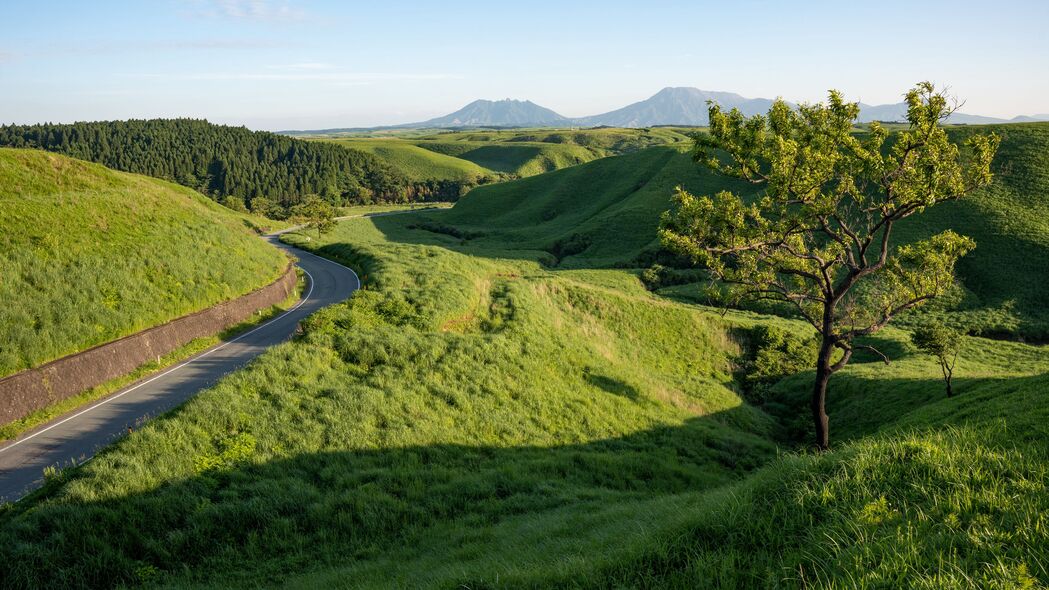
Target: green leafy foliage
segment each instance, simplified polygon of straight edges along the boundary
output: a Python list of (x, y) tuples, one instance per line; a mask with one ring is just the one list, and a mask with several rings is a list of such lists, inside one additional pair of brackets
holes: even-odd
[(952, 385), (953, 371), (960, 351), (962, 336), (959, 332), (941, 324), (925, 324), (916, 328), (912, 335), (912, 343), (921, 351), (936, 358), (940, 366), (946, 384), (948, 397), (952, 395)]
[(746, 353), (739, 367), (740, 379), (749, 402), (761, 405), (769, 399), (771, 387), (786, 377), (810, 370), (816, 361), (819, 348), (819, 340), (815, 334), (800, 334), (796, 331), (773, 325), (759, 325), (748, 331)]
[[(895, 224), (934, 205), (957, 199), (991, 182), (991, 163), (1000, 140), (995, 135), (972, 135), (966, 143), (970, 151), (965, 161), (940, 124), (950, 113), (945, 96), (928, 83), (921, 83), (907, 94), (909, 127), (887, 144), (889, 132), (875, 121), (862, 138), (852, 131), (860, 109), (831, 90), (827, 104), (803, 105), (795, 109), (778, 99), (766, 116), (745, 117), (737, 108), (725, 114), (716, 103), (710, 106), (710, 134), (696, 137), (696, 159), (717, 172), (765, 186), (758, 200), (747, 203), (742, 196), (723, 190), (713, 196), (695, 197), (680, 187), (675, 197), (677, 209), (664, 215), (660, 235), (665, 247), (691, 258), (725, 283), (736, 300), (765, 299), (788, 304), (820, 334), (821, 342), (812, 406), (818, 448), (829, 446), (828, 419), (824, 409), (828, 377), (849, 363), (854, 339), (878, 332), (896, 316), (946, 292), (954, 283), (954, 263), (976, 246), (972, 240), (947, 230), (921, 241), (894, 247), (891, 234)], [(831, 359), (836, 348), (843, 354), (836, 362)]]
[(292, 207), (289, 212), (291, 221), (303, 224), (307, 228), (316, 230), (318, 238), (323, 234), (332, 230), (335, 226), (336, 209), (332, 205), (316, 195), (308, 195), (302, 202)]

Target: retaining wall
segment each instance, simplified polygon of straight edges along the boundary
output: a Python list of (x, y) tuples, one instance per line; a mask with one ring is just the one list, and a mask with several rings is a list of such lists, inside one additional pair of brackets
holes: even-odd
[(275, 282), (238, 298), (96, 347), (58, 359), (34, 369), (26, 370), (0, 379), (0, 424), (6, 424), (37, 410), (129, 373), (145, 363), (168, 353), (197, 338), (211, 336), (248, 319), (258, 311), (266, 309), (287, 299), (294, 289), (297, 281), (294, 265), (289, 265), (283, 275)]

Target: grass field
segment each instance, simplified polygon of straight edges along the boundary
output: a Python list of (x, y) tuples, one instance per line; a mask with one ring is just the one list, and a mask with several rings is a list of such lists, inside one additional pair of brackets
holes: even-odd
[[(521, 257), (511, 258), (447, 235), (412, 228), (412, 215), (344, 221), (333, 234), (301, 245), (356, 265), (371, 280), (352, 300), (311, 317), (300, 340), (276, 348), (171, 415), (154, 421), (81, 468), (55, 476), (47, 489), (0, 514), (0, 554), (9, 565), (2, 585), (19, 588), (45, 574), (57, 586), (154, 583), (161, 586), (251, 586), (280, 582), (292, 587), (564, 587), (696, 587), (712, 579), (740, 589), (775, 578), (785, 587), (886, 586), (905, 578), (920, 587), (1007, 587), (1019, 580), (1046, 581), (1044, 434), (1046, 354), (1028, 345), (968, 338), (957, 398), (945, 401), (936, 365), (908, 349), (904, 332), (891, 330), (881, 337), (900, 353), (893, 370), (863, 357), (836, 377), (831, 412), (839, 449), (822, 456), (779, 454), (792, 447), (789, 420), (740, 400), (732, 374), (741, 329), (769, 322), (791, 330), (793, 322), (749, 313), (728, 313), (661, 300), (644, 289), (632, 270), (552, 269)], [(803, 374), (776, 386), (776, 402), (787, 409), (809, 388)]]
[[(812, 373), (789, 374), (751, 404), (739, 374), (755, 328), (770, 326), (803, 336), (805, 327), (789, 319), (680, 303), (645, 290), (637, 268), (615, 269), (654, 249), (650, 233), (674, 178), (699, 191), (720, 185), (676, 150), (662, 147), (474, 191), (450, 211), (347, 220), (321, 239), (285, 238), (320, 254), (351, 264), (367, 277), (364, 291), (304, 321), (302, 337), (273, 349), (169, 415), (157, 419), (75, 470), (55, 474), (42, 491), (0, 513), (0, 583), (2, 587), (147, 585), (160, 587), (665, 588), (1034, 588), (1049, 585), (1049, 353), (1043, 347), (967, 336), (956, 374), (956, 397), (946, 399), (937, 364), (911, 348), (906, 331), (890, 327), (876, 341), (894, 360), (890, 366), (861, 353), (830, 382), (832, 452), (817, 455), (798, 450), (808, 428), (806, 401)], [(995, 242), (986, 217), (977, 217), (961, 229)], [(1018, 179), (1033, 177), (1001, 175), (996, 188), (1020, 191)], [(966, 287), (979, 294), (979, 284), (963, 274)]]
[(393, 204), (344, 206), (337, 208), (337, 215), (340, 217), (350, 217), (365, 216), (380, 213), (384, 213), (408, 211), (423, 211), (431, 209), (443, 209), (451, 207), (454, 203), (442, 202), (424, 202), (422, 203)]
[[(455, 209), (433, 217), (432, 228), (473, 236), (471, 242), (491, 250), (502, 249), (507, 256), (541, 257), (548, 264), (563, 268), (644, 264), (659, 248), (655, 235), (660, 213), (670, 206), (669, 195), (678, 183), (695, 194), (708, 194), (726, 187), (743, 194), (755, 194), (754, 187), (716, 176), (696, 166), (681, 148), (663, 146), (511, 183), (482, 187), (463, 198)], [(976, 240), (977, 249), (958, 264), (959, 287), (949, 297), (904, 320), (904, 324), (932, 317), (974, 333), (1042, 341), (1049, 339), (1049, 294), (1044, 287), (1049, 268), (1049, 123), (984, 127), (955, 127), (950, 131), (959, 141), (969, 134), (993, 130), (1004, 137), (994, 168), (996, 179), (989, 188), (906, 220), (895, 234), (898, 240), (910, 241), (950, 227)], [(700, 294), (697, 286), (677, 286), (665, 291), (674, 295)]]
[(686, 144), (690, 130), (671, 128), (639, 129), (609, 129), (600, 128), (569, 131), (536, 129), (514, 130), (460, 131), (427, 134), (423, 132), (397, 136), (324, 138), (318, 139), (376, 154), (413, 181), (437, 180), (500, 180), (506, 177), (527, 177), (584, 163), (612, 155), (627, 153), (659, 145)]
[(1, 149), (0, 158), (0, 266), (4, 271), (0, 294), (0, 377), (127, 335), (248, 292), (276, 279), (287, 264), (285, 256), (254, 236), (251, 226), (264, 221), (233, 213), (188, 189), (145, 177), (115, 172), (96, 165), (40, 151)]
[(441, 154), (418, 146), (409, 141), (397, 139), (361, 138), (329, 140), (333, 143), (373, 154), (379, 157), (413, 181), (422, 181), (430, 179), (475, 180), (488, 176), (494, 176), (492, 171), (468, 160)]

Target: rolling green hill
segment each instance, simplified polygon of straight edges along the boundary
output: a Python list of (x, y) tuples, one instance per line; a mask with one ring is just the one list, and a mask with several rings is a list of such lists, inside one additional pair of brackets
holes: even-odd
[(609, 129), (599, 128), (570, 131), (537, 129), (465, 131), (407, 135), (396, 137), (380, 136), (376, 137), (358, 136), (319, 139), (374, 154), (406, 177), (416, 182), (430, 180), (472, 181), (480, 184), (509, 177), (527, 177), (584, 163), (608, 156), (632, 152), (658, 145), (685, 144), (689, 130), (670, 128), (644, 129)]
[(420, 147), (409, 141), (396, 139), (374, 138), (348, 138), (329, 140), (333, 143), (375, 155), (413, 181), (420, 181), (432, 179), (467, 180), (475, 181), (486, 176), (492, 176), (492, 171), (468, 160), (449, 156)]
[[(713, 175), (694, 164), (682, 149), (664, 146), (510, 183), (486, 187), (473, 191), (452, 210), (433, 217), (433, 227), (443, 225), (476, 236), (472, 241), (484, 247), (520, 250), (519, 255), (533, 257), (547, 255), (546, 262), (564, 267), (636, 265), (659, 247), (654, 235), (661, 212), (670, 207), (669, 194), (678, 183), (695, 194), (707, 194), (726, 188), (745, 194), (754, 194), (754, 187)], [(971, 134), (993, 130), (1004, 138), (994, 166), (996, 177), (993, 185), (961, 200), (932, 209), (901, 224), (895, 238), (908, 241), (949, 227), (976, 240), (977, 249), (958, 264), (959, 287), (952, 296), (921, 312), (974, 332), (1042, 340), (1049, 338), (1049, 293), (1043, 288), (1049, 278), (1049, 124), (1032, 124), (953, 128), (950, 133), (959, 140)], [(689, 289), (678, 287), (672, 291), (678, 294)]]
[[(660, 588), (1031, 588), (1049, 585), (1049, 382), (1049, 354), (1044, 347), (966, 336), (956, 376), (956, 397), (945, 399), (938, 365), (910, 347), (907, 331), (891, 327), (876, 336), (893, 365), (860, 354), (830, 382), (832, 452), (810, 455), (795, 444), (806, 425), (811, 372), (786, 375), (757, 400), (741, 378), (759, 327), (802, 336), (809, 328), (787, 318), (680, 303), (646, 291), (632, 265), (655, 254), (654, 227), (677, 182), (699, 193), (727, 186), (672, 148), (655, 148), (473, 191), (450, 211), (347, 220), (321, 239), (288, 235), (293, 244), (356, 266), (367, 279), (364, 291), (304, 321), (302, 337), (275, 348), (172, 413), (151, 422), (86, 465), (55, 475), (44, 489), (0, 514), (0, 587), (143, 585), (173, 587)], [(1049, 127), (1034, 125), (1007, 134), (994, 186), (968, 202), (991, 209), (998, 200), (1039, 207), (1041, 139)], [(995, 244), (1026, 243), (1037, 220), (1007, 227), (992, 214), (949, 218), (1007, 265)], [(960, 276), (973, 297), (992, 292), (971, 274)], [(995, 270), (1004, 281), (1036, 280), (1004, 267)], [(967, 323), (979, 310), (938, 312)], [(913, 236), (936, 225), (907, 227)]]
[(115, 171), (67, 157), (34, 150), (0, 149), (0, 266), (4, 271), (0, 292), (0, 376), (10, 374), (158, 324), (248, 292), (277, 279), (287, 263), (283, 254), (254, 237), (249, 217), (235, 214), (193, 191), (165, 182)]
[[(353, 263), (370, 279), (365, 291), (305, 322), (303, 338), (278, 347), (173, 413), (148, 424), (83, 467), (56, 475), (40, 493), (0, 514), (0, 585), (19, 588), (41, 578), (61, 587), (147, 583), (164, 587), (241, 587), (276, 584), (294, 587), (697, 587), (715, 580), (723, 587), (749, 588), (774, 579), (785, 587), (884, 586), (901, 583), (932, 588), (1007, 587), (1016, 582), (1049, 580), (1046, 571), (1046, 395), (1042, 376), (1049, 364), (1042, 348), (968, 338), (957, 398), (943, 399), (937, 366), (908, 348), (905, 333), (891, 329), (881, 336), (901, 353), (891, 374), (876, 360), (860, 358), (837, 377), (832, 421), (841, 442), (837, 450), (820, 456), (788, 453), (790, 424), (741, 399), (731, 374), (742, 334), (757, 325), (798, 326), (783, 319), (668, 302), (645, 291), (631, 270), (553, 270), (456, 237), (417, 228), (412, 215), (349, 220), (321, 241), (288, 238), (319, 253)], [(787, 407), (809, 387), (804, 374), (781, 381), (775, 395)]]

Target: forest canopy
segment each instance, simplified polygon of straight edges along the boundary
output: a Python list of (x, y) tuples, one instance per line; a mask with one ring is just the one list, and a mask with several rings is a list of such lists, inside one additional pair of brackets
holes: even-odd
[(374, 155), (340, 146), (300, 140), (272, 133), (214, 124), (199, 119), (154, 119), (64, 124), (12, 125), (0, 126), (0, 146), (43, 149), (94, 162), (119, 170), (161, 178), (195, 189), (225, 204), (250, 206), (252, 200), (261, 197), (279, 206), (269, 213), (279, 215), (300, 202), (305, 195), (316, 194), (333, 205), (436, 200), (454, 200), (469, 188), (446, 182), (411, 182)]

